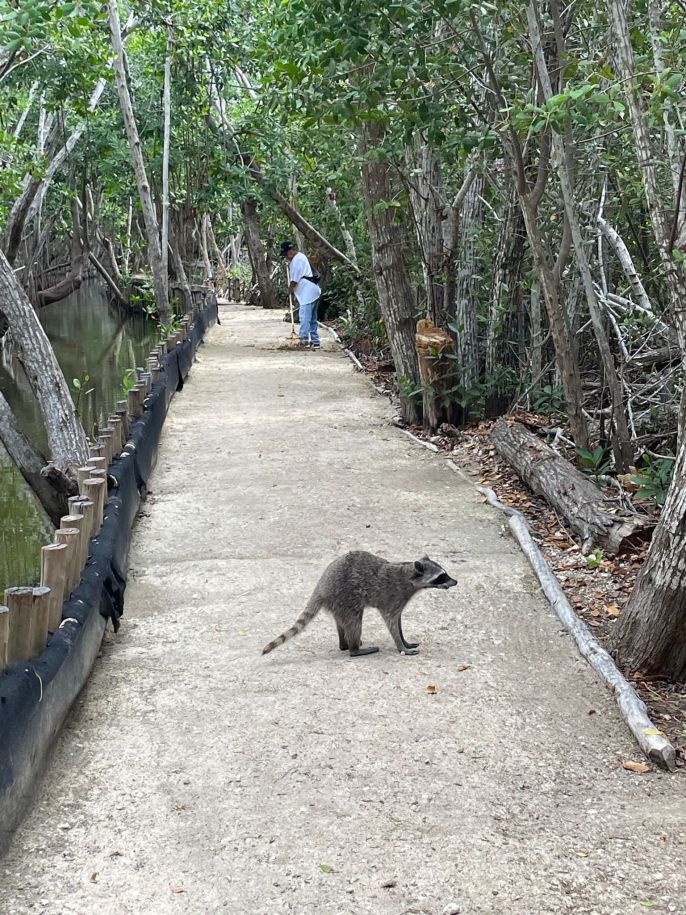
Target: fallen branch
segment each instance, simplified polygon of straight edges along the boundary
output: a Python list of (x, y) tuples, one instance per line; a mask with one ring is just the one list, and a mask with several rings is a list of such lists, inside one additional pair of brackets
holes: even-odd
[(645, 515), (633, 514), (617, 508), (592, 481), (579, 472), (570, 462), (519, 423), (509, 423), (500, 418), (491, 431), (491, 438), (499, 454), (513, 466), (522, 480), (536, 493), (544, 497), (582, 539), (582, 552), (587, 553), (597, 545), (611, 554), (620, 553), (650, 540), (656, 521)]
[[(649, 718), (646, 707), (631, 685), (620, 672), (608, 652), (599, 644), (583, 621), (578, 618), (566, 597), (558, 581), (534, 541), (524, 516), (516, 510), (500, 503), (493, 489), (476, 485), (477, 490), (485, 496), (489, 504), (507, 516), (509, 526), (536, 575), (547, 598), (559, 619), (572, 636), (581, 654), (611, 689), (614, 694), (621, 714), (645, 755), (660, 767), (670, 771), (676, 768), (676, 750)], [(450, 459), (447, 464), (456, 472), (464, 475)]]

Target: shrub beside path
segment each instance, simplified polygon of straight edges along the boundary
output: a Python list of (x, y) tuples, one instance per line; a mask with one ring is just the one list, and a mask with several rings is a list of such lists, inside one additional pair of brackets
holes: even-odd
[[(165, 915), (171, 913), (250, 915), (439, 915), (451, 912), (497, 915), (686, 913), (686, 804), (683, 773), (639, 775), (623, 769), (623, 761), (641, 758), (610, 699), (560, 628), (499, 516), (438, 457), (419, 448), (389, 424), (390, 410), (327, 339), (320, 354), (279, 350), (289, 329), (274, 312), (226, 308), (168, 415), (148, 501), (135, 531), (125, 613), (119, 635), (109, 636), (89, 682), (66, 725), (35, 803), (0, 866), (0, 913), (55, 915)], [(363, 641), (381, 645), (381, 653), (352, 660), (339, 654), (333, 621), (322, 613), (300, 637), (263, 659), (260, 648), (295, 620), (327, 561), (357, 547), (399, 560), (429, 554), (458, 579), (458, 588), (420, 595), (405, 613), (404, 634), (422, 644), (419, 657), (400, 657), (374, 611), (368, 611)]]

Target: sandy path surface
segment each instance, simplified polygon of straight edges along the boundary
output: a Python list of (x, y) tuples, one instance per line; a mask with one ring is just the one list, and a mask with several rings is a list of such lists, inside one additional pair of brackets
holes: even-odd
[[(34, 806), (0, 865), (0, 911), (9, 915), (232, 913), (236, 915), (439, 915), (450, 912), (500, 915), (686, 913), (686, 804), (684, 775), (637, 775), (622, 769), (623, 760), (641, 758), (603, 687), (574, 652), (497, 514), (438, 457), (423, 451), (389, 424), (390, 410), (328, 340), (320, 353), (285, 352), (276, 347), (288, 329), (273, 312), (226, 308), (167, 419), (149, 499), (135, 531), (125, 615), (119, 635), (109, 636), (89, 682), (68, 721)], [(322, 613), (301, 636), (263, 659), (259, 649), (296, 619), (326, 562), (348, 549), (367, 549), (391, 559), (414, 559), (427, 552), (458, 579), (458, 588), (421, 594), (405, 612), (404, 633), (422, 644), (419, 657), (398, 656), (375, 611), (368, 611), (363, 639), (381, 645), (381, 653), (356, 659), (340, 656), (332, 620)]]

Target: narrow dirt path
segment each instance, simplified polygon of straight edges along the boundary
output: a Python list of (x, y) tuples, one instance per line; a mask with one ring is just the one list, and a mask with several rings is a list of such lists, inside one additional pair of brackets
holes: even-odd
[[(321, 354), (277, 350), (287, 328), (274, 313), (226, 309), (169, 413), (148, 503), (134, 535), (125, 617), (119, 635), (108, 638), (94, 673), (64, 731), (37, 801), (0, 866), (0, 910), (7, 913), (164, 915), (171, 913), (254, 915), (439, 915), (450, 912), (500, 915), (686, 913), (686, 805), (683, 776), (631, 774), (621, 762), (639, 756), (611, 701), (563, 634), (499, 517), (437, 457), (415, 446), (388, 423), (389, 409), (329, 343)], [(374, 612), (368, 614), (365, 638), (382, 646), (379, 654), (352, 660), (339, 654), (333, 622), (323, 614), (297, 639), (263, 659), (261, 646), (295, 620), (326, 562), (350, 548), (368, 549), (392, 559), (413, 559), (427, 552), (458, 578), (457, 589), (420, 595), (406, 612), (405, 635), (422, 643), (419, 657), (399, 657)]]

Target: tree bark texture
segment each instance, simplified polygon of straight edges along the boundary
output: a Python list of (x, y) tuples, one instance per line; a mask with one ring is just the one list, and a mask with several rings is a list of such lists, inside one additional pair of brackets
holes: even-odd
[[(404, 379), (415, 388), (419, 383), (419, 369), (415, 342), (414, 296), (404, 256), (403, 246), (398, 240), (398, 230), (393, 221), (393, 208), (388, 206), (393, 198), (388, 163), (378, 157), (383, 141), (383, 128), (374, 122), (365, 127), (362, 142), (362, 150), (366, 154), (362, 172), (362, 187), (367, 209), (367, 217), (372, 250), (373, 268), (380, 308), (387, 331), (397, 379)], [(415, 423), (419, 421), (419, 408), (413, 398), (402, 395), (401, 400), (402, 415), (406, 422)]]
[[(650, 549), (629, 602), (616, 622), (615, 645), (622, 664), (629, 670), (640, 670), (645, 674), (658, 673), (670, 679), (679, 680), (686, 678), (686, 438), (682, 435), (669, 493), (655, 531)], [(682, 428), (686, 411), (686, 394), (682, 398)]]
[(169, 317), (169, 308), (167, 278), (164, 269), (157, 216), (148, 181), (128, 81), (128, 67), (122, 42), (117, 0), (109, 0), (108, 6), (109, 22), (113, 48), (115, 52), (114, 66), (121, 110), (128, 141), (133, 169), (137, 184), (145, 226), (149, 261), (152, 274), (156, 305), (161, 322), (166, 322)]
[(499, 454), (513, 466), (523, 481), (537, 494), (543, 496), (581, 538), (584, 552), (590, 552), (596, 545), (612, 555), (632, 549), (650, 539), (655, 524), (650, 517), (619, 511), (614, 503), (606, 498), (590, 479), (582, 474), (568, 461), (530, 432), (520, 423), (498, 419), (491, 433), (491, 438)]
[(260, 294), (261, 305), (266, 308), (278, 308), (278, 300), (271, 279), (268, 267), (264, 248), (261, 241), (259, 219), (257, 209), (257, 198), (250, 197), (245, 199), (241, 204), (241, 209), (244, 221), (246, 243), (252, 268), (256, 279)]
[(13, 270), (4, 255), (0, 251), (0, 307), (6, 316), (18, 354), (38, 403), (46, 430), (52, 461), (58, 469), (66, 473), (76, 467), (84, 464), (88, 457), (88, 445), (86, 436), (76, 414), (70, 393), (49, 341), (31, 304), (16, 280)]

